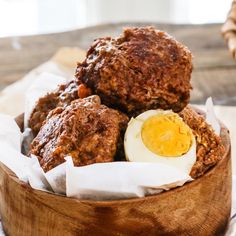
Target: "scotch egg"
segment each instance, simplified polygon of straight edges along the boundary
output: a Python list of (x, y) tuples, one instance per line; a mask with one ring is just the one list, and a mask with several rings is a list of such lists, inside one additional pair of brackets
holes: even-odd
[(178, 114), (170, 110), (149, 110), (130, 120), (125, 135), (124, 143), (126, 159), (133, 162), (152, 162), (165, 164), (174, 167), (187, 174), (189, 174), (193, 165), (196, 161), (196, 140), (191, 129)]

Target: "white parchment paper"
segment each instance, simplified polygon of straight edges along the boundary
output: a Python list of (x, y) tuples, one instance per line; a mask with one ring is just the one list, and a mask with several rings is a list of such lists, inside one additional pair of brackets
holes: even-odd
[(181, 186), (185, 183), (192, 180), (190, 176), (172, 167), (166, 165), (154, 163), (123, 162), (98, 163), (82, 167), (74, 167), (73, 163), (71, 158), (67, 158), (66, 167), (66, 195), (69, 197), (75, 197), (81, 199), (101, 200), (118, 199), (141, 197), (151, 194), (159, 193), (164, 190), (168, 190), (177, 186)]

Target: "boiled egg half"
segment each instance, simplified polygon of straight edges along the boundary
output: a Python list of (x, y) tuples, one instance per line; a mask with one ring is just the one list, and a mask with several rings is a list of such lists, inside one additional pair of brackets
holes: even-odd
[(130, 120), (125, 135), (124, 143), (126, 159), (133, 162), (152, 162), (165, 164), (174, 167), (187, 174), (189, 174), (193, 165), (196, 161), (196, 143), (195, 138), (191, 129), (182, 119), (178, 114), (170, 110), (149, 110)]

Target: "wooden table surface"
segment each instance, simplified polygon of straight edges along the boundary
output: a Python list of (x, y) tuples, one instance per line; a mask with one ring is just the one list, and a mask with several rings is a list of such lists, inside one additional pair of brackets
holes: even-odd
[(47, 60), (62, 46), (76, 46), (87, 49), (93, 40), (98, 37), (107, 36), (117, 36), (122, 32), (122, 28), (126, 26), (136, 26), (153, 25), (162, 30), (166, 31), (178, 40), (188, 46), (194, 55), (194, 68), (192, 76), (192, 84), (194, 88), (191, 97), (191, 101), (197, 103), (203, 103), (208, 96), (213, 96), (215, 104), (228, 105), (236, 105), (236, 62), (232, 58), (225, 43), (222, 38), (220, 32), (221, 25), (217, 24), (203, 25), (177, 25), (155, 24), (133, 23), (121, 23), (119, 24), (109, 24), (90, 27), (62, 33), (32, 36), (4, 38), (0, 39), (0, 89), (1, 89), (19, 79), (33, 68)]

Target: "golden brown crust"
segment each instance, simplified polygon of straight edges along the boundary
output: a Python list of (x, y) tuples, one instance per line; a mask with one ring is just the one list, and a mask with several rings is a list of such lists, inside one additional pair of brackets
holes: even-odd
[(197, 160), (192, 169), (190, 174), (192, 178), (196, 178), (202, 176), (208, 169), (216, 164), (223, 157), (224, 151), (224, 147), (221, 140), (219, 136), (215, 134), (211, 126), (207, 124), (204, 117), (193, 110), (191, 107), (187, 106), (184, 110), (179, 113), (179, 114), (183, 119), (188, 126), (193, 130), (193, 134), (196, 136), (197, 148)]
[(164, 32), (156, 30), (152, 27), (146, 27), (142, 28), (131, 28), (125, 29), (123, 35), (117, 39), (113, 39), (109, 37), (97, 39), (87, 53), (87, 57), (83, 63), (79, 63), (77, 68), (76, 77), (81, 81), (91, 88), (94, 94), (98, 94), (105, 105), (121, 110), (131, 115), (136, 115), (146, 110), (158, 108), (167, 109), (172, 109), (175, 111), (180, 111), (186, 106), (189, 101), (189, 95), (191, 87), (190, 83), (190, 79), (192, 68), (192, 56), (188, 49)]
[(74, 100), (70, 105), (65, 108), (59, 107), (51, 111), (35, 139), (33, 141), (31, 145), (31, 153), (37, 156), (43, 169), (46, 172), (64, 162), (64, 158), (68, 155), (72, 157), (75, 166), (81, 166), (99, 162), (109, 162), (114, 161), (114, 159), (122, 130), (126, 128), (128, 121), (128, 117), (121, 113), (112, 109), (108, 108), (100, 103), (100, 98), (97, 96), (91, 96), (87, 98)]

